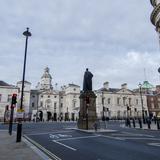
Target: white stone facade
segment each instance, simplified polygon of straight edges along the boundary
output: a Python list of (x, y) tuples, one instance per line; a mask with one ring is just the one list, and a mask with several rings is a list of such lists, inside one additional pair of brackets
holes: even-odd
[(52, 87), (52, 78), (49, 72), (49, 67), (45, 68), (44, 73), (41, 78), (41, 80), (38, 84), (35, 90), (31, 90), (30, 108), (32, 113), (32, 119), (38, 118), (41, 120), (75, 120), (78, 118), (79, 100), (80, 90), (80, 86), (72, 84), (70, 84), (67, 86), (63, 86), (60, 91), (58, 91)]
[[(10, 110), (12, 97), (13, 94), (17, 94), (18, 96), (19, 89), (16, 87), (8, 84), (2, 81), (0, 81), (0, 120), (2, 121), (4, 119), (5, 109), (7, 105), (9, 110)], [(17, 106), (15, 109), (15, 113), (16, 113)], [(16, 114), (14, 114), (14, 118), (15, 116)], [(7, 118), (9, 118), (8, 115)]]
[[(61, 87), (61, 90), (54, 89), (52, 86), (52, 77), (49, 72), (49, 68), (46, 67), (40, 81), (35, 89), (31, 89), (31, 83), (26, 81), (25, 82), (24, 92), (23, 107), (25, 111), (25, 118), (38, 119), (46, 121), (47, 120), (77, 120), (79, 115), (80, 99), (79, 100), (80, 93), (80, 86), (74, 84), (70, 84), (66, 86)], [(126, 83), (119, 88), (110, 88), (108, 82), (105, 82), (102, 88), (94, 91), (97, 97), (96, 100), (96, 106), (97, 116), (100, 120), (103, 116), (110, 118), (126, 118), (127, 116), (134, 117), (142, 117), (142, 103), (140, 94), (136, 91), (129, 90)], [(20, 106), (21, 90), (22, 83), (21, 81), (17, 83), (17, 87), (9, 86), (0, 86), (0, 93), (1, 97), (0, 106), (0, 116), (3, 117), (4, 115), (5, 107), (7, 104), (10, 105), (10, 101), (6, 100), (8, 96), (14, 93), (18, 94), (17, 103), (17, 108), (21, 107)], [(145, 95), (142, 95), (143, 105), (143, 109), (147, 116), (148, 111), (147, 104), (147, 100)]]
[(142, 115), (142, 103), (143, 105), (143, 109), (147, 116), (148, 113), (147, 102), (146, 96), (142, 95), (142, 99), (143, 101), (141, 104), (141, 97), (139, 92), (134, 92), (128, 89), (127, 90), (127, 85), (126, 83), (122, 85), (120, 89), (110, 88), (109, 89), (109, 84), (110, 83), (106, 82), (103, 87), (95, 92), (97, 96), (97, 105), (96, 103), (97, 111), (97, 115), (100, 119), (103, 115), (106, 117), (113, 118), (117, 118), (119, 119), (128, 117), (126, 116), (135, 117), (141, 117)]

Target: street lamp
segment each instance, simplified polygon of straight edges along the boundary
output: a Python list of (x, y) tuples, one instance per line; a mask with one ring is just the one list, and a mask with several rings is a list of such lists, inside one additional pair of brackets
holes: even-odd
[(139, 83), (139, 88), (141, 101), (142, 111), (142, 115), (143, 123), (145, 124), (144, 111), (143, 103), (142, 94), (142, 85), (143, 84)]
[[(28, 29), (24, 32), (23, 33), (23, 34), (26, 38), (25, 47), (24, 62), (23, 66), (23, 70), (22, 85), (21, 100), (20, 107), (21, 112), (23, 108), (23, 102), (24, 88), (25, 75), (26, 65), (27, 50), (28, 41), (28, 37), (32, 36), (31, 35), (30, 31), (29, 33), (29, 28), (26, 28)], [(21, 123), (22, 119), (20, 118), (19, 118), (17, 126), (17, 138), (16, 142), (21, 142), (22, 128), (22, 121)]]
[(102, 109), (103, 114), (102, 117), (102, 121), (105, 121), (105, 117), (104, 112), (105, 112), (104, 103), (104, 95), (102, 90), (102, 105), (103, 109), (102, 107), (103, 111)]

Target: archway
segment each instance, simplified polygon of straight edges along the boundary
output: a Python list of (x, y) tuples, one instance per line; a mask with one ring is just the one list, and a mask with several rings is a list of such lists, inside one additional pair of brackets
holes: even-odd
[(39, 117), (40, 121), (43, 121), (43, 112), (41, 111), (39, 111)]
[(47, 111), (47, 121), (51, 120), (52, 116), (51, 112)]
[(57, 113), (54, 113), (53, 116), (54, 121), (57, 121)]

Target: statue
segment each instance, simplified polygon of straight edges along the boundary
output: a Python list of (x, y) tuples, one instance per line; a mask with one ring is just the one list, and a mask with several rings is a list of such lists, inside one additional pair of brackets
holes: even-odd
[(92, 79), (93, 75), (89, 70), (88, 72), (88, 68), (87, 68), (84, 75), (83, 85), (83, 89), (84, 93), (86, 91), (92, 91)]

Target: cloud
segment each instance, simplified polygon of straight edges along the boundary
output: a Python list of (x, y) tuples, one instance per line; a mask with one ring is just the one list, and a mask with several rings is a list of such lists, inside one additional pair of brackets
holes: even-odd
[(45, 66), (49, 66), (53, 77), (53, 83), (57, 83), (61, 85), (73, 82), (82, 85), (83, 73), (86, 67), (90, 68), (94, 75), (94, 87), (95, 89), (100, 87), (104, 81), (108, 80), (113, 86), (118, 87), (121, 83), (126, 82), (130, 83), (130, 87), (136, 86), (138, 82), (144, 80), (143, 69), (146, 67), (147, 77), (153, 84), (158, 83), (157, 76), (157, 71), (159, 56), (157, 36), (150, 21), (150, 14), (153, 9), (149, 1), (132, 0), (128, 3), (124, 0), (111, 1), (101, 0), (75, 0), (45, 0), (47, 1), (39, 0), (20, 0), (2, 0), (0, 3), (1, 8), (0, 13), (1, 36), (0, 37), (0, 65), (1, 79), (7, 81), (5, 82), (14, 83), (22, 78), (23, 59), (24, 53), (25, 38), (22, 34), (26, 27), (30, 27), (33, 36), (29, 38), (27, 61), (26, 79), (32, 82), (33, 86), (39, 81)]

